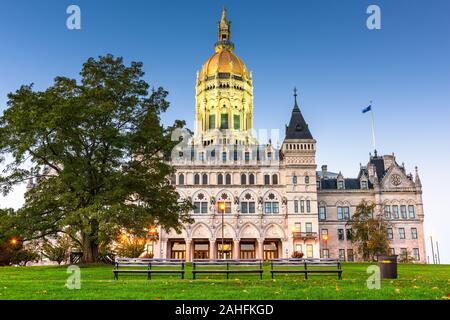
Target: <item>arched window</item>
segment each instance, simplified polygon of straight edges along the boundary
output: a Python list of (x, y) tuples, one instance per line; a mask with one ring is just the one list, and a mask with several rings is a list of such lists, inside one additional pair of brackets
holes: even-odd
[(297, 185), (297, 177), (295, 174), (293, 177), (293, 184), (296, 185)]
[(231, 175), (230, 174), (226, 174), (226, 179), (225, 180), (227, 181), (225, 181), (227, 185), (231, 185)]
[(194, 213), (195, 214), (204, 214), (208, 213), (208, 202), (209, 204), (208, 196), (201, 192), (200, 192), (193, 197)]
[(208, 177), (206, 173), (205, 172), (202, 176), (202, 183), (203, 185), (207, 185), (208, 183)]
[(249, 192), (247, 192), (241, 196), (240, 201), (240, 212), (244, 214), (252, 214), (256, 213), (256, 197), (253, 193)]
[(246, 185), (247, 183), (247, 178), (245, 174), (241, 174), (241, 185)]
[(273, 174), (272, 177), (272, 184), (277, 185), (278, 183), (278, 178), (277, 174)]
[(255, 183), (255, 178), (254, 174), (251, 173), (249, 176), (249, 183), (250, 185), (254, 185)]
[(217, 184), (219, 185), (223, 185), (223, 176), (220, 172), (220, 174), (218, 174), (217, 179)]
[(278, 214), (279, 212), (279, 200), (277, 196), (274, 193), (270, 193), (265, 197), (264, 202), (264, 213), (267, 214)]
[(195, 174), (194, 177), (194, 183), (195, 185), (199, 185), (200, 183), (200, 178), (199, 174)]
[(265, 176), (264, 174), (264, 184), (266, 185), (270, 185), (270, 175), (266, 174)]
[(305, 184), (309, 184), (310, 180), (310, 178), (307, 174), (305, 177)]
[(182, 174), (179, 174), (178, 181), (179, 185), (184, 185), (184, 174), (180, 173)]

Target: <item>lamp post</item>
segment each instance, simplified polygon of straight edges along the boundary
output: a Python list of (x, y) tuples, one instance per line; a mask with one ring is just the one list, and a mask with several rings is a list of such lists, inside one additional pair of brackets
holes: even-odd
[(433, 264), (436, 264), (435, 256), (434, 252), (434, 248), (433, 243), (432, 235), (430, 235), (431, 244), (432, 254), (433, 260)]
[[(154, 245), (157, 238), (158, 232), (157, 233), (157, 228), (155, 226), (151, 226), (149, 229), (149, 234), (151, 242), (151, 246), (152, 250), (151, 249), (152, 258), (154, 258)], [(148, 250), (148, 245), (147, 248), (147, 254), (149, 253)]]
[(328, 235), (326, 234), (325, 233), (322, 237), (322, 238), (325, 243), (325, 249), (327, 249), (327, 247)]
[(221, 248), (220, 252), (221, 254), (221, 258), (224, 259), (224, 224), (224, 215), (226, 207), (226, 203), (224, 202), (219, 202), (219, 208), (222, 212), (222, 235)]

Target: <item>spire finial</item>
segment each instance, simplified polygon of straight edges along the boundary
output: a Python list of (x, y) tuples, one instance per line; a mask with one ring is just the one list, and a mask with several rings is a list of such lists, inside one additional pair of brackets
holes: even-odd
[(294, 95), (295, 105), (293, 106), (297, 107), (298, 106), (297, 101), (297, 89), (295, 86), (293, 90), (294, 91)]

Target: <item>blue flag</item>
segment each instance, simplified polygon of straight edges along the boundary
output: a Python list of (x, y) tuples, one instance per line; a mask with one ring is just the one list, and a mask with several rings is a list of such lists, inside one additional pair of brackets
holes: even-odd
[(369, 106), (363, 109), (362, 112), (363, 113), (365, 113), (371, 111), (371, 107), (372, 107), (370, 104)]

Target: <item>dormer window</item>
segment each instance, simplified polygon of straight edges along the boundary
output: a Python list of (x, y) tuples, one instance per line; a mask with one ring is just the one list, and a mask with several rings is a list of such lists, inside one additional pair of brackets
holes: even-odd
[(361, 189), (368, 189), (368, 185), (366, 180), (362, 180), (364, 181), (361, 181)]
[(338, 181), (337, 186), (337, 188), (341, 190), (344, 189), (344, 182), (345, 181), (342, 180)]
[(272, 152), (268, 152), (267, 155), (268, 160), (272, 160)]

